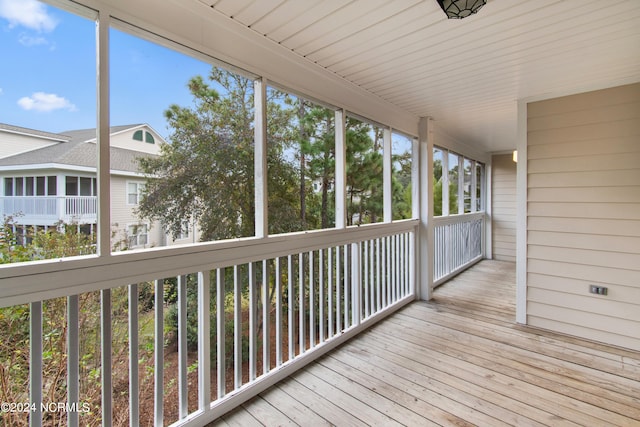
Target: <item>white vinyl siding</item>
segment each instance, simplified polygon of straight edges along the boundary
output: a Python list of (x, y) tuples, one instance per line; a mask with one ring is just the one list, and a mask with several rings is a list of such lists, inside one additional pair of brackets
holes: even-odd
[(505, 154), (503, 155), (493, 155), (492, 160), (492, 249), (493, 259), (504, 261), (515, 262), (516, 256), (516, 164), (513, 160), (512, 154)]
[(9, 132), (1, 132), (0, 143), (0, 158), (7, 157), (45, 147), (59, 143), (59, 141), (49, 140), (51, 139), (40, 138), (29, 135), (22, 135)]
[[(127, 204), (128, 192), (128, 183), (132, 182), (129, 178), (115, 175), (111, 175), (111, 227), (114, 234), (112, 240), (112, 247), (125, 237), (125, 232), (128, 224), (139, 224), (139, 219), (135, 214), (136, 205), (131, 205)], [(147, 247), (163, 246), (167, 243), (160, 226), (157, 223), (150, 224), (148, 232), (149, 240)]]
[[(527, 145), (528, 156), (527, 231), (527, 320), (530, 325), (588, 338), (640, 351), (640, 84), (630, 85), (528, 104)], [(589, 293), (590, 284), (608, 287), (608, 295), (604, 296)]]

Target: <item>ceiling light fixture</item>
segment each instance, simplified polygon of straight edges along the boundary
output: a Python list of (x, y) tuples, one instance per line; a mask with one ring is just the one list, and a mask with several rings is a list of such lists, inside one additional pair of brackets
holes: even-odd
[(486, 4), (486, 0), (438, 0), (439, 4), (449, 19), (461, 19), (476, 13), (481, 8)]

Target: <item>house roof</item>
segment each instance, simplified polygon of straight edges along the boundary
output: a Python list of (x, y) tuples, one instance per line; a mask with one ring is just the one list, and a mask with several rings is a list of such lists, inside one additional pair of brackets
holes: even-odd
[(0, 131), (5, 131), (11, 133), (21, 134), (31, 136), (55, 140), (57, 141), (64, 142), (68, 141), (72, 138), (66, 133), (53, 133), (44, 131), (21, 127), (13, 125), (8, 124), (0, 123)]
[[(87, 142), (96, 140), (96, 128), (87, 128), (89, 129), (69, 130), (61, 133), (69, 136), (71, 141), (78, 141)], [(144, 124), (133, 124), (129, 125), (125, 125), (115, 126), (110, 127), (110, 134), (115, 134), (126, 130), (135, 128), (145, 126)]]
[[(7, 166), (24, 166), (40, 164), (58, 164), (85, 167), (95, 168), (98, 161), (97, 156), (96, 133), (96, 129), (84, 129), (63, 132), (68, 137), (65, 142), (18, 154), (0, 159), (0, 168)], [(112, 170), (132, 172), (139, 172), (137, 165), (137, 159), (141, 157), (148, 157), (153, 155), (142, 152), (115, 147), (110, 147), (110, 165)], [(125, 130), (142, 126), (140, 123), (134, 125), (116, 126), (109, 129), (112, 134)]]

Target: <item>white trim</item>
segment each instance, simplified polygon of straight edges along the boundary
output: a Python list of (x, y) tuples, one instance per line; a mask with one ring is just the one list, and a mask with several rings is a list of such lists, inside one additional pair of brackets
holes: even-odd
[[(64, 171), (85, 172), (92, 173), (95, 177), (96, 173), (96, 167), (91, 167), (54, 163), (50, 163), (48, 164), (28, 164), (22, 165), (0, 166), (0, 176), (5, 172), (11, 172), (37, 170), (49, 170)], [(110, 171), (110, 175), (146, 178), (146, 174), (138, 172), (119, 170), (113, 169)]]
[(521, 99), (518, 103), (517, 146), (519, 160), (517, 164), (516, 189), (517, 198), (516, 209), (516, 322), (523, 324), (527, 324), (527, 161), (528, 157), (527, 152), (527, 102)]
[(20, 165), (0, 166), (0, 172), (35, 170), (49, 169), (62, 170), (76, 171), (83, 172), (90, 172), (95, 174), (97, 168), (93, 167), (89, 167), (70, 165), (54, 163), (50, 163), (46, 164), (28, 164)]

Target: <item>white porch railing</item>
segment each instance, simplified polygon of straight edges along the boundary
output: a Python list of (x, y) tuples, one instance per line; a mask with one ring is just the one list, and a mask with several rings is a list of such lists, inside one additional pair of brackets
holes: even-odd
[(434, 218), (435, 249), (434, 254), (434, 285), (440, 284), (463, 269), (483, 258), (484, 238), (484, 226), (485, 216), (484, 212), (475, 213)]
[(17, 223), (28, 225), (38, 225), (44, 222), (48, 224), (53, 224), (59, 221), (67, 223), (73, 222), (84, 223), (95, 223), (97, 218), (97, 196), (5, 196), (0, 198), (0, 217), (11, 216)]
[[(372, 225), (342, 230), (328, 230), (214, 243), (186, 247), (119, 253), (106, 258), (60, 261), (47, 276), (29, 275), (23, 270), (0, 269), (0, 306), (30, 304), (29, 394), (24, 401), (48, 403), (56, 386), (66, 391), (60, 399), (78, 410), (65, 412), (67, 425), (130, 425), (137, 425), (138, 420), (160, 426), (170, 423), (175, 426), (204, 425), (272, 385), (415, 298), (415, 244), (417, 220)], [(44, 374), (52, 356), (42, 349), (52, 349), (48, 330), (55, 302), (59, 302), (66, 332), (58, 337), (66, 362), (65, 374), (57, 383)], [(52, 421), (51, 407), (35, 405), (28, 413), (2, 415), (28, 418), (35, 427)], [(175, 288), (175, 311), (166, 305)], [(6, 418), (7, 422), (19, 425), (20, 418)], [(174, 354), (166, 342), (175, 340)], [(35, 267), (46, 272), (46, 262)], [(86, 260), (86, 268), (76, 268)]]

